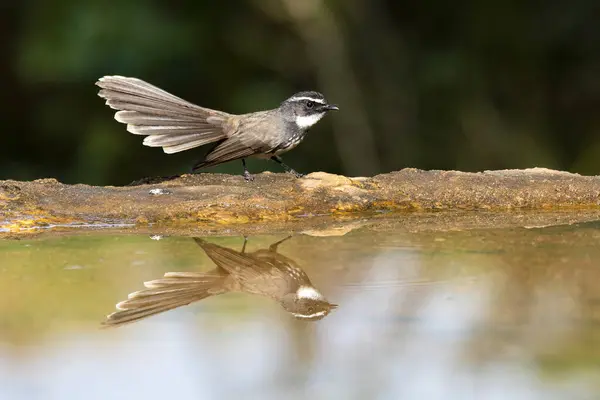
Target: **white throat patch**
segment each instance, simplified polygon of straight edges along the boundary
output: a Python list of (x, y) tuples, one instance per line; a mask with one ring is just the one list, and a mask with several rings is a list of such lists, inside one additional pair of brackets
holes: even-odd
[(307, 286), (302, 286), (297, 290), (296, 294), (299, 299), (306, 299), (323, 300), (324, 296), (313, 287)]
[(325, 114), (325, 112), (304, 116), (297, 116), (296, 119), (296, 124), (299, 128), (303, 129), (311, 127), (317, 123)]

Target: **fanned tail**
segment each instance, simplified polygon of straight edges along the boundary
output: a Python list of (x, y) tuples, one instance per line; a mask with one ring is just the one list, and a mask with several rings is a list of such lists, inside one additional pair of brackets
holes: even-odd
[(119, 110), (115, 115), (116, 120), (127, 125), (127, 130), (135, 135), (147, 135), (142, 144), (151, 147), (162, 147), (165, 153), (175, 153), (225, 139), (226, 137), (221, 127), (229, 114), (197, 106), (167, 92), (140, 79), (120, 76), (106, 76), (99, 79), (95, 84), (101, 88), (98, 95), (106, 100), (106, 104), (113, 109)]
[(221, 285), (226, 276), (215, 271), (210, 273), (180, 272), (167, 272), (162, 279), (145, 282), (146, 289), (129, 294), (128, 299), (116, 304), (117, 311), (107, 316), (102, 325), (109, 326), (119, 326), (146, 318), (208, 297), (222, 292)]

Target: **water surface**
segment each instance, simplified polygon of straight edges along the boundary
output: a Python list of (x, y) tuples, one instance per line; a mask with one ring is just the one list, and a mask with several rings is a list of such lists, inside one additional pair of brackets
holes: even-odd
[[(162, 278), (165, 273), (207, 273), (217, 266), (192, 237), (150, 237), (146, 235), (110, 235), (102, 233), (0, 241), (0, 399), (163, 399), (169, 397), (180, 399), (241, 398), (260, 399), (367, 399), (600, 399), (600, 222), (570, 226), (413, 233), (401, 229), (361, 228), (340, 236), (298, 234), (280, 244), (276, 251), (303, 271), (326, 301), (339, 305), (317, 321), (300, 320), (273, 298), (244, 293), (224, 293), (110, 330), (101, 328), (106, 317), (130, 293), (144, 289), (144, 282)], [(249, 237), (245, 253), (253, 254), (282, 239), (286, 235)], [(243, 236), (202, 238), (207, 242), (241, 253)]]

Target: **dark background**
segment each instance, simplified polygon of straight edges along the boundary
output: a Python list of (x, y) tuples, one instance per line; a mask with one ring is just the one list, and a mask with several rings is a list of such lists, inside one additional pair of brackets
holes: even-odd
[[(600, 175), (600, 3), (596, 0), (490, 1), (280, 0), (212, 1), (189, 0), (108, 2), (104, 0), (33, 1), (2, 2), (0, 15), (2, 142), (0, 149), (0, 178), (23, 179), (54, 177), (62, 181), (96, 184), (123, 184), (142, 177), (182, 173), (206, 151), (197, 149), (173, 155), (141, 145), (142, 138), (129, 134), (99, 97), (94, 82), (103, 75), (116, 74), (139, 77), (199, 105), (239, 114), (274, 107), (295, 91), (313, 89), (323, 92), (330, 101), (340, 105), (341, 111), (325, 118), (300, 146), (283, 158), (301, 173), (319, 170), (352, 175), (367, 175), (405, 168), (477, 170), (539, 166)], [(279, 170), (273, 163), (257, 160), (250, 164), (251, 171)], [(240, 162), (233, 162), (211, 170), (240, 174)]]

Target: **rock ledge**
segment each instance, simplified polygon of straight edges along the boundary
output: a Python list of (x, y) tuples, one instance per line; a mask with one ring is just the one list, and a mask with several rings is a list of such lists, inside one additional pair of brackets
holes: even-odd
[(368, 178), (351, 178), (319, 172), (298, 179), (286, 174), (265, 173), (257, 175), (254, 182), (245, 182), (242, 177), (218, 174), (185, 175), (168, 181), (132, 185), (124, 187), (97, 187), (79, 184), (67, 185), (52, 179), (43, 179), (30, 182), (0, 181), (0, 231), (11, 232), (32, 228), (75, 225), (96, 226), (122, 224), (144, 225), (200, 224), (233, 225), (261, 222), (290, 221), (316, 216), (348, 216), (395, 211), (479, 210), (499, 211), (531, 209), (536, 210), (600, 210), (600, 176), (591, 177), (539, 168), (520, 170), (487, 171), (479, 173), (468, 173), (453, 171), (428, 171), (408, 169)]

